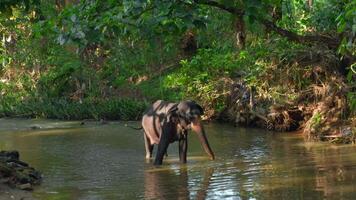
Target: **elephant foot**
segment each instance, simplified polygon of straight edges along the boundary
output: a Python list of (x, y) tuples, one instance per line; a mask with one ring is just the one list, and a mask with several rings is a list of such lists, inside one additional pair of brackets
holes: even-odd
[(159, 161), (155, 160), (154, 165), (157, 166), (162, 165), (162, 161)]

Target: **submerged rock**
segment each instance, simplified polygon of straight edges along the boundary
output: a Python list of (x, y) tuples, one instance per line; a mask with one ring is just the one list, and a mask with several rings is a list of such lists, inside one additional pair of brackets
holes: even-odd
[(39, 125), (34, 125), (30, 126), (30, 129), (37, 130), (35, 129), (39, 129), (43, 128)]

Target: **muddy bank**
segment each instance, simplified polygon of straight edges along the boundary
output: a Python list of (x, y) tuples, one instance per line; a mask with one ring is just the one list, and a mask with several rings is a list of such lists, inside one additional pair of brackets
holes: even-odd
[(0, 200), (11, 200), (9, 199), (18, 200), (31, 200), (35, 199), (30, 191), (19, 190), (19, 189), (8, 187), (10, 186), (3, 184), (5, 183), (0, 183)]

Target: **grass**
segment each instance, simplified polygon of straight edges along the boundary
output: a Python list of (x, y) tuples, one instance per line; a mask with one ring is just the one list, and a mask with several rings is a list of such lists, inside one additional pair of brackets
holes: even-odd
[[(63, 98), (42, 99), (32, 98), (25, 101), (11, 105), (7, 102), (7, 106), (0, 106), (0, 116), (5, 117), (25, 117), (38, 118), (59, 119), (72, 120), (91, 119), (122, 120), (136, 120), (140, 118), (147, 106), (146, 102), (139, 101), (131, 99), (88, 99), (83, 99), (81, 102)], [(1, 105), (5, 104), (1, 101)]]

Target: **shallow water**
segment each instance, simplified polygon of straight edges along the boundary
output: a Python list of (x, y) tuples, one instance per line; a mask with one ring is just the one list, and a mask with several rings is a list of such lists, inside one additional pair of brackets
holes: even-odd
[[(225, 124), (205, 124), (209, 140), (217, 159), (211, 162), (203, 151), (194, 132), (189, 135), (188, 164), (179, 164), (177, 144), (170, 145), (167, 157), (162, 167), (155, 167), (144, 159), (144, 144), (141, 132), (126, 127), (124, 122), (112, 122), (106, 125), (101, 125), (93, 121), (81, 126), (79, 122), (71, 122), (44, 120), (38, 120), (0, 119), (0, 150), (19, 150), (22, 159), (41, 171), (44, 176), (43, 183), (34, 192), (34, 196), (39, 199), (81, 199), (85, 200), (108, 199), (356, 199), (356, 147), (351, 145), (334, 145), (319, 143), (306, 143), (299, 135), (288, 133), (274, 133), (256, 129), (235, 128)], [(138, 125), (137, 121), (132, 123), (132, 125)]]

